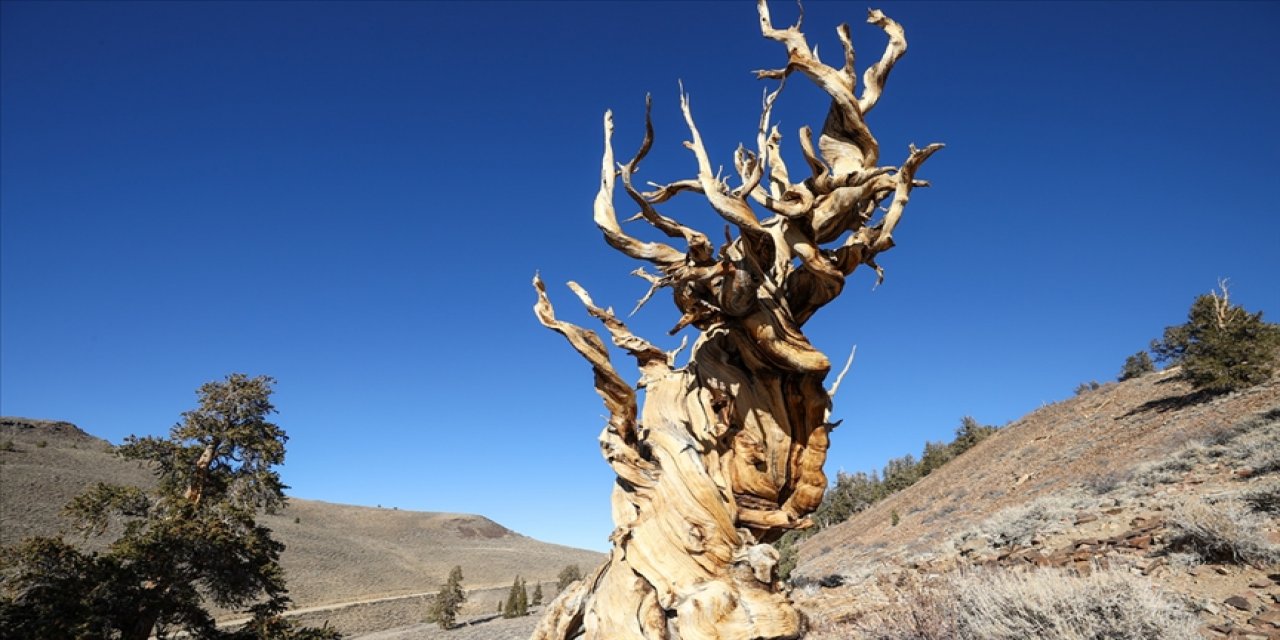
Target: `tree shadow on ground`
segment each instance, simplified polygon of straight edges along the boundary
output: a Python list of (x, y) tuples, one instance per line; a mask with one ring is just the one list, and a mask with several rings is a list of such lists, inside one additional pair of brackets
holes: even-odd
[[(1148, 401), (1115, 418), (1120, 419), (1132, 417), (1138, 414), (1153, 411), (1159, 413), (1164, 413), (1169, 411), (1178, 410), (1202, 403), (1225, 394), (1221, 392), (1206, 390), (1198, 390), (1181, 394), (1169, 396)], [(1171, 383), (1179, 378), (1171, 377), (1157, 382), (1158, 385)]]

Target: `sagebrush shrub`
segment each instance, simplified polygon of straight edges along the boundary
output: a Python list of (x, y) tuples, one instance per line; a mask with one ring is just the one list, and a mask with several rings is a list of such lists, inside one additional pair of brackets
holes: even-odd
[(1181, 604), (1157, 590), (1151, 580), (1120, 570), (1099, 570), (1086, 577), (1062, 570), (1019, 571), (1006, 569), (956, 574), (933, 585), (912, 583), (894, 610), (861, 629), (866, 637), (882, 640), (1070, 640), (1161, 638), (1167, 640), (1198, 640), (1198, 619)]
[(1273, 481), (1241, 495), (1241, 502), (1253, 511), (1268, 514), (1275, 516), (1280, 516), (1280, 481)]
[(1206, 561), (1248, 564), (1261, 568), (1266, 568), (1280, 561), (1280, 546), (1270, 543), (1262, 526), (1263, 522), (1256, 514), (1244, 511), (1232, 504), (1210, 505), (1200, 500), (1181, 504), (1167, 517), (1167, 524), (1170, 530), (1169, 547), (1175, 550), (1195, 553)]

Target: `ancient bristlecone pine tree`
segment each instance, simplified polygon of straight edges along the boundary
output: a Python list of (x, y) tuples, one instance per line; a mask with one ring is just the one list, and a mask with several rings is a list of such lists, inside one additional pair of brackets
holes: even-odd
[[(823, 387), (831, 362), (808, 341), (800, 329), (813, 314), (840, 294), (847, 276), (862, 264), (883, 275), (875, 257), (895, 245), (893, 235), (913, 187), (926, 186), (914, 173), (941, 145), (910, 149), (902, 166), (879, 166), (879, 146), (863, 119), (879, 99), (887, 77), (907, 47), (902, 27), (877, 10), (868, 17), (890, 40), (881, 58), (864, 72), (859, 93), (848, 25), (838, 27), (844, 55), (841, 68), (824, 65), (797, 26), (777, 30), (762, 0), (758, 6), (762, 35), (786, 46), (788, 58), (784, 68), (756, 72), (759, 78), (783, 81), (797, 71), (821, 87), (833, 99), (815, 151), (808, 126), (798, 133), (808, 172), (795, 182), (779, 154), (781, 135), (768, 121), (782, 84), (765, 98), (754, 151), (739, 148), (734, 159), (740, 182), (736, 187), (714, 173), (685, 95), (681, 101), (698, 175), (641, 193), (632, 181), (653, 140), (650, 122), (637, 155), (626, 164), (614, 164), (611, 114), (604, 115), (605, 147), (593, 218), (611, 247), (656, 267), (658, 274), (637, 270), (655, 289), (669, 287), (681, 316), (672, 332), (691, 325), (700, 331), (685, 367), (675, 368), (674, 356), (630, 332), (611, 310), (599, 308), (577, 284), (568, 285), (608, 331), (614, 344), (636, 358), (646, 399), (638, 412), (635, 389), (614, 370), (605, 345), (596, 333), (558, 320), (540, 279), (535, 278), (538, 319), (564, 336), (594, 368), (595, 384), (611, 415), (599, 439), (605, 457), (618, 476), (612, 495), (613, 547), (609, 561), (557, 596), (533, 635), (534, 639), (771, 639), (800, 637), (804, 625), (775, 576), (777, 553), (769, 544), (788, 530), (810, 526), (806, 516), (819, 506), (827, 483), (823, 470), (831, 425), (831, 393)], [(681, 194), (700, 194), (736, 231), (717, 248), (704, 234), (661, 214), (656, 207)], [(614, 184), (618, 180), (644, 220), (684, 247), (641, 241), (623, 231), (614, 208)]]

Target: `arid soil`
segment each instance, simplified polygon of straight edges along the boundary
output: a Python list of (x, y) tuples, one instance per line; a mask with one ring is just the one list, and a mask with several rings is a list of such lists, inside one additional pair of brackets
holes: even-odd
[[(1033, 412), (903, 491), (804, 542), (800, 551), (798, 600), (815, 624), (814, 638), (902, 637), (878, 634), (920, 604), (920, 584), (939, 584), (974, 571), (1040, 571), (1046, 580), (1115, 570), (1133, 575), (1197, 616), (1201, 637), (1280, 638), (1280, 518), (1248, 502), (1275, 500), (1280, 482), (1280, 381), (1217, 398), (1197, 398), (1172, 375), (1150, 374), (1139, 379), (1107, 385)], [(823, 578), (842, 586), (825, 588), (811, 582)], [(1213, 547), (1205, 537), (1227, 540), (1227, 547)]]

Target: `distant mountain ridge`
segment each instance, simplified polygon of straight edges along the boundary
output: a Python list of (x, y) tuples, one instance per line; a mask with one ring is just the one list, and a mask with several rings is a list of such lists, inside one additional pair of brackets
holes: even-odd
[(109, 446), (109, 442), (91, 435), (70, 422), (45, 420), (17, 417), (6, 417), (0, 416), (0, 437), (24, 436), (56, 439), (100, 444), (104, 446)]

